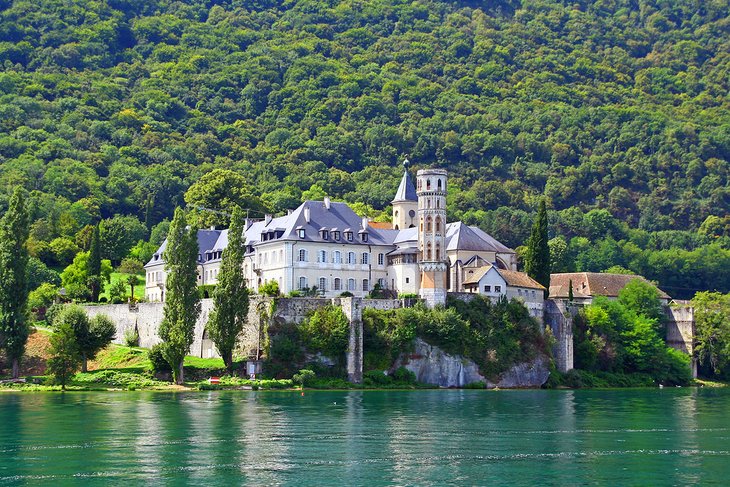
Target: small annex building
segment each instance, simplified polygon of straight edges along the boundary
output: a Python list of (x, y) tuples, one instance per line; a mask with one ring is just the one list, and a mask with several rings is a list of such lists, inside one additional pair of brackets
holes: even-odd
[(545, 287), (540, 284), (525, 273), (512, 270), (502, 269), (494, 265), (489, 264), (473, 269), (467, 269), (465, 273), (464, 288), (465, 292), (479, 294), (492, 300), (496, 300), (502, 297), (509, 299), (516, 299), (522, 302), (529, 311), (531, 316), (541, 321), (543, 317)]
[[(559, 273), (551, 274), (549, 299), (566, 300), (570, 299), (570, 288), (572, 287), (573, 302), (580, 305), (590, 305), (596, 296), (603, 296), (609, 299), (616, 299), (621, 291), (630, 281), (638, 279), (653, 286), (655, 285), (642, 276), (631, 274), (620, 274), (585, 272), (578, 272), (574, 273)], [(668, 305), (672, 299), (667, 293), (658, 288), (659, 297), (663, 305)]]

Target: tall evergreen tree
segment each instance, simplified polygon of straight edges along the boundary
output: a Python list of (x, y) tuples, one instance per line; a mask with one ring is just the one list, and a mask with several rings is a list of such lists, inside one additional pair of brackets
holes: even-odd
[(167, 275), (164, 292), (164, 316), (158, 332), (163, 341), (163, 355), (172, 368), (174, 379), (177, 384), (182, 384), (184, 380), (183, 361), (193, 341), (195, 324), (201, 310), (200, 300), (197, 288), (197, 260), (198, 250), (196, 230), (188, 227), (185, 212), (180, 208), (176, 208), (167, 238), (167, 245), (163, 255)]
[(214, 304), (214, 310), (211, 314), (207, 326), (207, 331), (211, 339), (215, 344), (229, 372), (232, 372), (232, 355), (238, 338), (243, 330), (249, 307), (249, 298), (243, 273), (243, 265), (245, 250), (245, 233), (244, 212), (237, 206), (233, 212), (231, 224), (228, 234), (228, 245), (223, 253), (218, 282), (213, 294)]
[(525, 262), (525, 270), (527, 274), (545, 287), (545, 298), (549, 296), (550, 274), (550, 249), (548, 243), (548, 221), (545, 200), (543, 199), (540, 203), (537, 217), (533, 225), (527, 246), (527, 252)]
[(29, 333), (27, 322), (27, 304), (29, 291), (27, 287), (27, 273), (28, 255), (26, 244), (29, 234), (29, 218), (25, 204), (25, 196), (23, 190), (19, 188), (14, 191), (10, 200), (8, 209), (0, 222), (0, 344), (12, 366), (12, 378), (18, 378), (20, 371), (19, 366), (20, 360), (24, 353)]
[(100, 294), (102, 281), (101, 274), (101, 259), (100, 234), (99, 225), (97, 224), (93, 230), (90, 247), (90, 251), (88, 263), (88, 281), (92, 302), (97, 302)]

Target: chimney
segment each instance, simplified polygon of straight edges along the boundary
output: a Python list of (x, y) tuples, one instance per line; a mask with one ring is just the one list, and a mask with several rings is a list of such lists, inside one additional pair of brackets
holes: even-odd
[(252, 220), (247, 217), (244, 220), (244, 227), (246, 230), (251, 226), (252, 222)]
[(294, 212), (291, 209), (287, 209), (287, 216), (291, 215)]
[(212, 231), (216, 230), (216, 229), (215, 225), (211, 225), (209, 229)]
[(369, 224), (368, 218), (367, 217), (363, 217), (362, 220), (362, 226), (363, 230), (366, 230), (368, 228)]
[(330, 210), (331, 206), (331, 202), (329, 197), (325, 195), (324, 200), (325, 209)]
[(309, 223), (310, 223), (311, 212), (309, 207), (305, 207), (304, 210), (304, 217), (306, 222)]
[(265, 225), (266, 226), (271, 222), (272, 218), (273, 218), (271, 214), (265, 214), (265, 219), (264, 217)]

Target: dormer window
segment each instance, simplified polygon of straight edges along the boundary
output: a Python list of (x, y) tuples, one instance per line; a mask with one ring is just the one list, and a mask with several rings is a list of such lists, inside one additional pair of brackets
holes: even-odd
[(334, 231), (333, 230), (332, 235), (333, 240), (339, 240), (340, 238), (340, 232), (338, 231)]
[(353, 241), (353, 232), (345, 232), (345, 237), (347, 241)]
[(329, 238), (329, 231), (327, 230), (321, 230), (321, 235), (323, 240), (328, 240)]
[(300, 239), (304, 239), (305, 237), (305, 230), (303, 229), (299, 229), (298, 232), (298, 236)]
[(362, 242), (367, 242), (368, 240), (368, 233), (364, 232), (361, 232), (360, 235)]

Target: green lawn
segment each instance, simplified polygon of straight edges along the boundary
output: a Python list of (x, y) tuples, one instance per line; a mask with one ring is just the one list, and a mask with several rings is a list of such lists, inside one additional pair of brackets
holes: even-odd
[[(104, 292), (100, 294), (100, 298), (103, 297), (109, 298), (108, 290), (112, 285), (121, 280), (125, 282), (131, 274), (113, 272), (110, 277), (110, 282), (105, 285)], [(135, 286), (134, 294), (137, 299), (143, 299), (145, 290), (145, 279), (144, 275), (138, 275), (139, 284)], [(130, 289), (129, 285), (127, 285), (127, 294), (129, 293)]]

